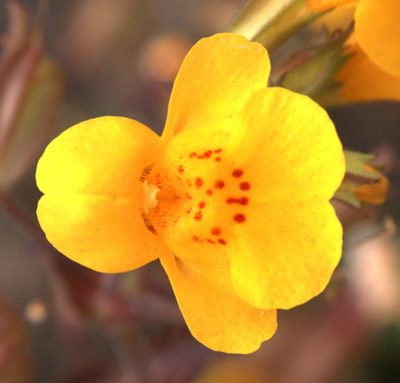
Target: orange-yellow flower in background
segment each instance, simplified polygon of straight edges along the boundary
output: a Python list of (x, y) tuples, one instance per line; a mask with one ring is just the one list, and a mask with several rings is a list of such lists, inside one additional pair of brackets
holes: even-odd
[(375, 169), (371, 166), (365, 164), (365, 169), (371, 172), (379, 175), (379, 178), (377, 182), (368, 184), (363, 184), (356, 188), (355, 193), (356, 197), (361, 201), (376, 204), (380, 204), (385, 202), (386, 198), (387, 190), (388, 192), (389, 183), (388, 179), (381, 173)]
[(276, 309), (287, 309), (305, 302), (318, 294), (325, 288), (341, 256), (342, 228), (329, 201), (340, 184), (345, 172), (344, 154), (333, 124), (325, 111), (309, 98), (281, 88), (266, 88), (270, 67), (269, 55), (261, 45), (234, 34), (219, 34), (199, 41), (186, 56), (173, 87), (165, 130), (161, 138), (137, 121), (119, 117), (103, 117), (83, 122), (65, 131), (49, 145), (38, 164), (37, 183), (44, 195), (39, 202), (38, 219), (49, 241), (69, 258), (95, 270), (113, 273), (131, 270), (159, 258), (169, 277), (182, 313), (192, 334), (209, 348), (232, 353), (251, 353), (276, 332)]
[(400, 100), (400, 0), (307, 0), (309, 7), (313, 10), (325, 11), (334, 7), (347, 6), (356, 6), (355, 15), (355, 38), (351, 43), (351, 48), (349, 52), (352, 56), (339, 73), (336, 79), (342, 83), (342, 99), (349, 101), (392, 100)]
[(350, 57), (336, 76), (335, 80), (341, 83), (341, 98), (346, 101), (355, 102), (365, 102), (377, 100), (391, 100), (400, 101), (400, 79), (384, 71), (372, 61), (356, 42), (350, 46), (348, 51)]

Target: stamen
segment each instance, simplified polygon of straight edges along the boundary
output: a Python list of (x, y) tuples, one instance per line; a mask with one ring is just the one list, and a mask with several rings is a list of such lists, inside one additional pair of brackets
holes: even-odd
[(150, 173), (154, 164), (155, 163), (153, 163), (149, 165), (144, 168), (141, 175), (139, 179), (140, 182), (144, 182), (145, 181), (147, 177)]

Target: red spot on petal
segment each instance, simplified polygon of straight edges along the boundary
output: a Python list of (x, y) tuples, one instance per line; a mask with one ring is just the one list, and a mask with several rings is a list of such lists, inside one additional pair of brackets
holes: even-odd
[(250, 184), (247, 182), (242, 182), (241, 184), (240, 182), (239, 188), (244, 191), (247, 190), (251, 189), (250, 188)]
[(197, 153), (193, 152), (191, 153), (190, 153), (189, 157), (192, 158), (196, 156), (196, 154)]
[(203, 184), (203, 180), (200, 178), (196, 178), (195, 184), (197, 188), (200, 188)]
[(220, 189), (224, 188), (225, 184), (222, 180), (219, 180), (215, 182), (214, 186), (216, 189)]
[(219, 153), (222, 152), (222, 149), (218, 149), (214, 150), (215, 153)]
[(221, 160), (221, 158), (220, 157), (216, 157), (215, 160), (216, 162), (220, 162)]
[(226, 245), (228, 243), (223, 239), (218, 239), (218, 242), (223, 245)]
[(221, 235), (222, 231), (220, 227), (214, 227), (213, 229), (212, 227), (211, 234), (217, 236)]
[(232, 173), (232, 176), (238, 178), (242, 176), (243, 174), (243, 170), (239, 169), (235, 169)]
[(186, 196), (190, 201), (193, 197), (187, 193)]
[(199, 212), (198, 212), (194, 215), (194, 219), (197, 220), (201, 220), (202, 218), (202, 214), (200, 210)]
[(249, 203), (249, 199), (246, 197), (243, 197), (239, 198), (228, 198), (226, 201), (227, 204), (232, 204), (234, 203), (239, 204), (243, 206), (245, 206)]
[(206, 191), (207, 196), (208, 195), (212, 195), (213, 193), (213, 191), (209, 189)]
[(237, 214), (233, 217), (234, 221), (236, 221), (238, 223), (242, 223), (246, 220), (246, 216), (242, 214)]
[(215, 244), (215, 241), (211, 239), (207, 238), (206, 241), (210, 243)]
[(181, 175), (184, 171), (184, 169), (182, 165), (179, 165), (178, 168), (179, 173), (181, 173)]
[(197, 236), (193, 236), (192, 239), (196, 242), (200, 241), (199, 240), (199, 237)]
[(198, 206), (199, 206), (199, 208), (203, 209), (206, 205), (207, 204), (203, 201), (201, 201)]
[(205, 154), (197, 156), (198, 159), (210, 158), (212, 154), (212, 151), (210, 150), (207, 151), (203, 153)]
[(185, 213), (190, 214), (192, 209), (189, 209), (185, 211), (187, 212)]

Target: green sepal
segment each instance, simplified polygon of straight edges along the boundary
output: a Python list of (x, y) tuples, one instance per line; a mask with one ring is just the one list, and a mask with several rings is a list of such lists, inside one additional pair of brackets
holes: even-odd
[(376, 168), (368, 163), (377, 156), (373, 154), (366, 154), (358, 152), (348, 150), (344, 150), (345, 157), (346, 163), (346, 177), (351, 179), (359, 184), (374, 183), (380, 179), (379, 175), (370, 171), (365, 167), (367, 165)]
[(283, 87), (296, 92), (307, 95), (313, 98), (317, 98), (322, 93), (332, 84), (333, 80), (336, 75), (351, 56), (345, 54), (345, 44), (353, 29), (352, 25), (344, 31), (338, 30), (330, 35), (328, 41), (326, 41), (292, 56), (282, 67), (278, 73), (278, 77), (274, 85)]
[(337, 200), (339, 200), (355, 208), (360, 209), (362, 208), (362, 203), (357, 197), (355, 193), (356, 189), (361, 185), (345, 178), (342, 182), (341, 186), (339, 188), (335, 193), (333, 198)]
[(361, 185), (379, 182), (380, 176), (377, 174), (368, 170), (368, 166), (375, 169), (377, 168), (369, 163), (376, 157), (374, 154), (367, 154), (346, 150), (344, 151), (346, 162), (346, 173), (341, 185), (334, 195), (333, 199), (341, 201), (357, 209), (361, 209), (366, 212), (366, 204), (358, 198), (356, 194), (356, 191)]

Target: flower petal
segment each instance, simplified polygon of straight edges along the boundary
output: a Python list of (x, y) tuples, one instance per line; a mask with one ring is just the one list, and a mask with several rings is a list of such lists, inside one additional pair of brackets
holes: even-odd
[(288, 309), (305, 302), (322, 292), (330, 280), (331, 276), (341, 257), (342, 229), (332, 206), (327, 201), (323, 204), (319, 201), (311, 201), (304, 202), (298, 200), (288, 204), (279, 211), (277, 206), (261, 205), (247, 214), (247, 222), (242, 235), (237, 237), (231, 248), (231, 269), (233, 285), (243, 300), (256, 307)]
[(250, 306), (238, 297), (232, 287), (229, 276), (229, 270), (224, 268), (206, 268), (200, 269), (182, 261), (171, 255), (161, 257), (161, 262), (169, 277), (182, 313), (192, 334), (197, 340), (213, 350), (234, 353), (240, 353), (244, 354), (256, 351), (262, 342), (268, 339), (275, 333), (277, 326), (275, 310), (267, 311), (254, 308)]
[(163, 251), (163, 246), (155, 235), (146, 228), (139, 213), (139, 206), (132, 200), (103, 196), (96, 196), (73, 193), (51, 192), (42, 197), (39, 203), (37, 213), (40, 224), (48, 240), (62, 253), (72, 260), (97, 271), (108, 273), (114, 273), (128, 271), (142, 266), (156, 259)]
[(271, 88), (256, 92), (241, 113), (242, 124), (246, 127), (237, 149), (237, 161), (247, 168), (246, 176), (254, 181), (254, 193), (252, 197), (254, 202), (290, 201), (297, 197), (301, 200), (329, 200), (339, 186), (344, 176), (345, 170), (345, 163), (342, 145), (336, 132), (335, 127), (325, 110), (307, 96), (300, 95), (282, 88)]
[(153, 162), (156, 154), (160, 149), (160, 138), (148, 128), (136, 121), (121, 117), (101, 117), (82, 122), (68, 129), (50, 143), (38, 163), (36, 178), (39, 189), (44, 193), (55, 191), (74, 192), (96, 195), (131, 198), (137, 198), (140, 177), (144, 168)]
[(254, 187), (253, 194), (249, 194), (249, 205), (241, 211), (246, 219), (241, 225), (235, 225), (235, 239), (231, 249), (231, 262), (233, 283), (240, 296), (253, 306), (268, 308), (289, 308), (305, 302), (321, 292), (328, 282), (340, 258), (342, 239), (342, 229), (333, 209), (328, 202), (342, 181), (345, 171), (345, 165), (342, 147), (332, 123), (324, 110), (308, 98), (279, 88), (275, 88), (268, 91), (260, 91), (255, 94), (241, 113), (248, 132), (242, 143), (242, 151), (249, 153), (244, 173)]
[(352, 47), (353, 54), (345, 64), (338, 74), (335, 79), (341, 83), (341, 96), (344, 100), (352, 102), (361, 102), (379, 100), (395, 100), (400, 101), (400, 79), (389, 74), (373, 63), (369, 57), (362, 51), (358, 45)]
[(266, 87), (270, 70), (270, 61), (266, 50), (261, 44), (249, 42), (244, 36), (224, 33), (200, 40), (190, 51), (183, 62), (174, 84), (169, 105), (168, 116), (163, 136), (167, 138), (186, 129), (203, 125), (209, 121), (237, 113), (245, 104), (249, 98), (256, 90)]
[[(268, 308), (289, 307), (303, 302), (319, 293), (327, 283), (340, 257), (341, 237), (341, 226), (328, 202), (340, 184), (345, 172), (344, 154), (333, 124), (324, 110), (309, 98), (280, 88), (269, 88), (257, 91), (240, 114), (211, 123), (201, 128), (184, 131), (170, 141), (160, 161), (165, 179), (161, 181), (171, 192), (173, 200), (160, 201), (157, 214), (164, 219), (158, 223), (156, 217), (151, 219), (159, 235), (177, 257), (187, 262), (216, 267), (226, 266), (231, 262), (235, 276), (234, 283), (243, 299), (254, 306)], [(266, 294), (263, 285), (277, 283), (274, 277), (290, 286), (278, 296)], [(305, 287), (296, 294), (292, 294), (293, 283)], [(308, 274), (300, 271), (309, 270), (316, 273), (315, 279), (310, 279)], [(265, 238), (270, 238), (270, 232), (277, 236), (271, 240), (271, 251)], [(249, 257), (249, 264), (240, 272), (243, 262), (248, 261), (239, 254)], [(302, 264), (297, 275), (290, 265)], [(319, 226), (312, 222), (314, 214), (321, 221)], [(277, 269), (285, 274), (284, 278), (271, 272)], [(316, 245), (326, 243), (327, 247), (322, 249)], [(264, 258), (267, 251), (272, 256)], [(298, 243), (301, 237), (305, 242)], [(287, 270), (281, 267), (286, 264)]]
[(368, 55), (372, 61), (382, 69), (393, 76), (400, 78), (400, 16), (400, 2), (397, 0), (362, 0), (357, 7), (355, 17), (356, 23), (355, 27), (356, 31), (357, 40), (361, 47)]
[(38, 206), (38, 215), (39, 221), (49, 240), (57, 249), (73, 260), (93, 269), (104, 272), (117, 272), (126, 271), (143, 265), (155, 259), (158, 252), (162, 252), (162, 246), (157, 237), (147, 229), (141, 215), (140, 204), (143, 184), (139, 179), (145, 167), (150, 164), (159, 149), (160, 141), (159, 137), (149, 129), (135, 121), (118, 117), (103, 117), (81, 123), (65, 131), (48, 146), (39, 162), (36, 175), (39, 188), (45, 193)]

